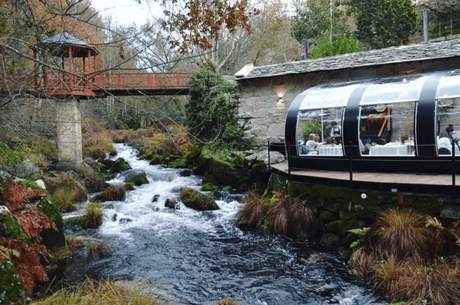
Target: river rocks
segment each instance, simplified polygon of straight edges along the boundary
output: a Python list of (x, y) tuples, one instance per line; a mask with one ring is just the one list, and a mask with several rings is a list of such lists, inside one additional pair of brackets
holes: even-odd
[(152, 198), (152, 203), (154, 203), (158, 201), (158, 199), (160, 196), (161, 195), (157, 194), (153, 196), (155, 197)]
[(180, 176), (185, 177), (191, 176), (192, 174), (192, 170), (188, 169), (184, 169), (186, 170), (182, 170), (180, 173)]
[(321, 236), (320, 244), (325, 246), (332, 247), (337, 247), (341, 245), (341, 241), (339, 236), (336, 234), (328, 232), (328, 233), (323, 234), (322, 238)]
[(91, 201), (121, 201), (124, 199), (126, 192), (134, 189), (133, 185), (130, 183), (120, 183), (118, 184), (109, 185), (109, 186), (103, 190), (103, 192), (96, 195), (92, 198), (91, 197)]
[(128, 218), (120, 218), (119, 220), (119, 224), (126, 224), (132, 222), (132, 219)]
[(186, 206), (193, 209), (202, 211), (207, 210), (214, 210), (219, 209), (215, 201), (210, 194), (205, 194), (191, 188), (184, 188), (181, 193), (180, 197)]
[(166, 199), (165, 203), (165, 207), (169, 208), (176, 209), (177, 201), (176, 199), (168, 199), (170, 198)]
[(138, 186), (149, 183), (147, 179), (145, 171), (140, 169), (131, 169), (121, 174), (125, 177), (125, 182), (129, 182), (134, 184), (134, 185)]
[[(258, 152), (254, 152), (246, 157), (245, 160), (248, 161), (259, 161), (264, 162), (264, 164), (268, 165), (269, 160), (268, 159), (268, 150)], [(275, 151), (270, 151), (270, 164), (275, 164), (279, 163), (284, 162), (285, 158), (284, 155), (279, 152)]]
[(116, 173), (119, 173), (123, 171), (129, 170), (132, 168), (131, 167), (123, 158), (119, 158), (115, 160), (105, 159), (100, 161), (106, 168), (109, 174), (112, 175)]

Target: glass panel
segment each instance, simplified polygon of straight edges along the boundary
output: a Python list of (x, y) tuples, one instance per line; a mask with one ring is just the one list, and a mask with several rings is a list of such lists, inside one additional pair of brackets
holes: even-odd
[(437, 88), (436, 99), (441, 98), (447, 98), (460, 97), (460, 78), (459, 71), (455, 71), (451, 72), (447, 75), (442, 78), (441, 77), (440, 83), (439, 83)]
[(299, 109), (301, 110), (316, 109), (328, 108), (339, 107), (345, 107), (351, 94), (358, 85), (346, 85), (348, 86), (332, 87), (320, 88), (309, 93), (303, 100)]
[(452, 148), (452, 141), (454, 141), (455, 145), (455, 155), (460, 157), (460, 149), (458, 143), (455, 142), (460, 135), (460, 130), (455, 130), (460, 128), (460, 97), (454, 98), (448, 97), (450, 98), (441, 98), (437, 100), (437, 147), (439, 156), (451, 156)]
[(370, 85), (365, 91), (361, 100), (360, 105), (372, 105), (390, 103), (388, 102), (394, 103), (410, 101), (418, 101), (422, 87), (428, 76), (414, 76), (398, 79), (394, 79), (382, 81), (379, 83)]
[(416, 102), (403, 102), (360, 106), (360, 123), (359, 140), (361, 155), (384, 156), (415, 156), (415, 148), (413, 139), (414, 133), (414, 123)]
[(302, 156), (308, 155), (317, 156), (324, 156), (329, 155), (342, 156), (343, 154), (341, 133), (342, 127), (342, 120), (345, 107), (328, 108), (308, 110), (301, 110), (298, 114), (296, 137), (297, 141), (298, 154)]

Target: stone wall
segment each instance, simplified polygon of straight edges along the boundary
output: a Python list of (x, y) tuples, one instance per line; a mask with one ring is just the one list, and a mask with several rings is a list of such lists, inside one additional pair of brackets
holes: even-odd
[[(284, 143), (284, 131), (286, 114), (290, 104), (295, 97), (304, 91), (314, 86), (331, 83), (335, 83), (376, 78), (409, 75), (427, 72), (456, 69), (460, 68), (460, 57), (445, 58), (386, 64), (382, 65), (367, 66), (330, 70), (315, 71), (296, 74), (290, 74), (287, 70), (285, 75), (270, 75), (270, 69), (280, 69), (277, 65), (264, 67), (268, 76), (256, 78), (244, 78), (236, 80), (240, 89), (240, 106), (239, 110), (240, 122), (247, 128), (246, 136), (255, 138), (261, 143), (273, 142), (278, 143)], [(284, 99), (286, 106), (282, 109), (277, 109), (276, 104), (279, 98), (275, 92), (281, 87), (285, 91)], [(393, 126), (400, 134), (405, 126), (398, 126), (395, 120)]]

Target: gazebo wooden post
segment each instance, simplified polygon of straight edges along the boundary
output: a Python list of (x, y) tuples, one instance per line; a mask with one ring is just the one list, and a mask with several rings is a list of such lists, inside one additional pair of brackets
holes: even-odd
[[(73, 70), (72, 63), (72, 48), (70, 47), (68, 47), (69, 63), (69, 72), (73, 73), (72, 72), (72, 68)], [(73, 89), (73, 77), (70, 73), (69, 78), (69, 84), (68, 84), (70, 89)]]

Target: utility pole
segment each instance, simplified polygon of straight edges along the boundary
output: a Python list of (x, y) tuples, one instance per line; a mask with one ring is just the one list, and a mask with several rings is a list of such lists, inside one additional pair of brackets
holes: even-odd
[(333, 28), (332, 13), (332, 0), (330, 0), (330, 40), (332, 44), (332, 32)]

